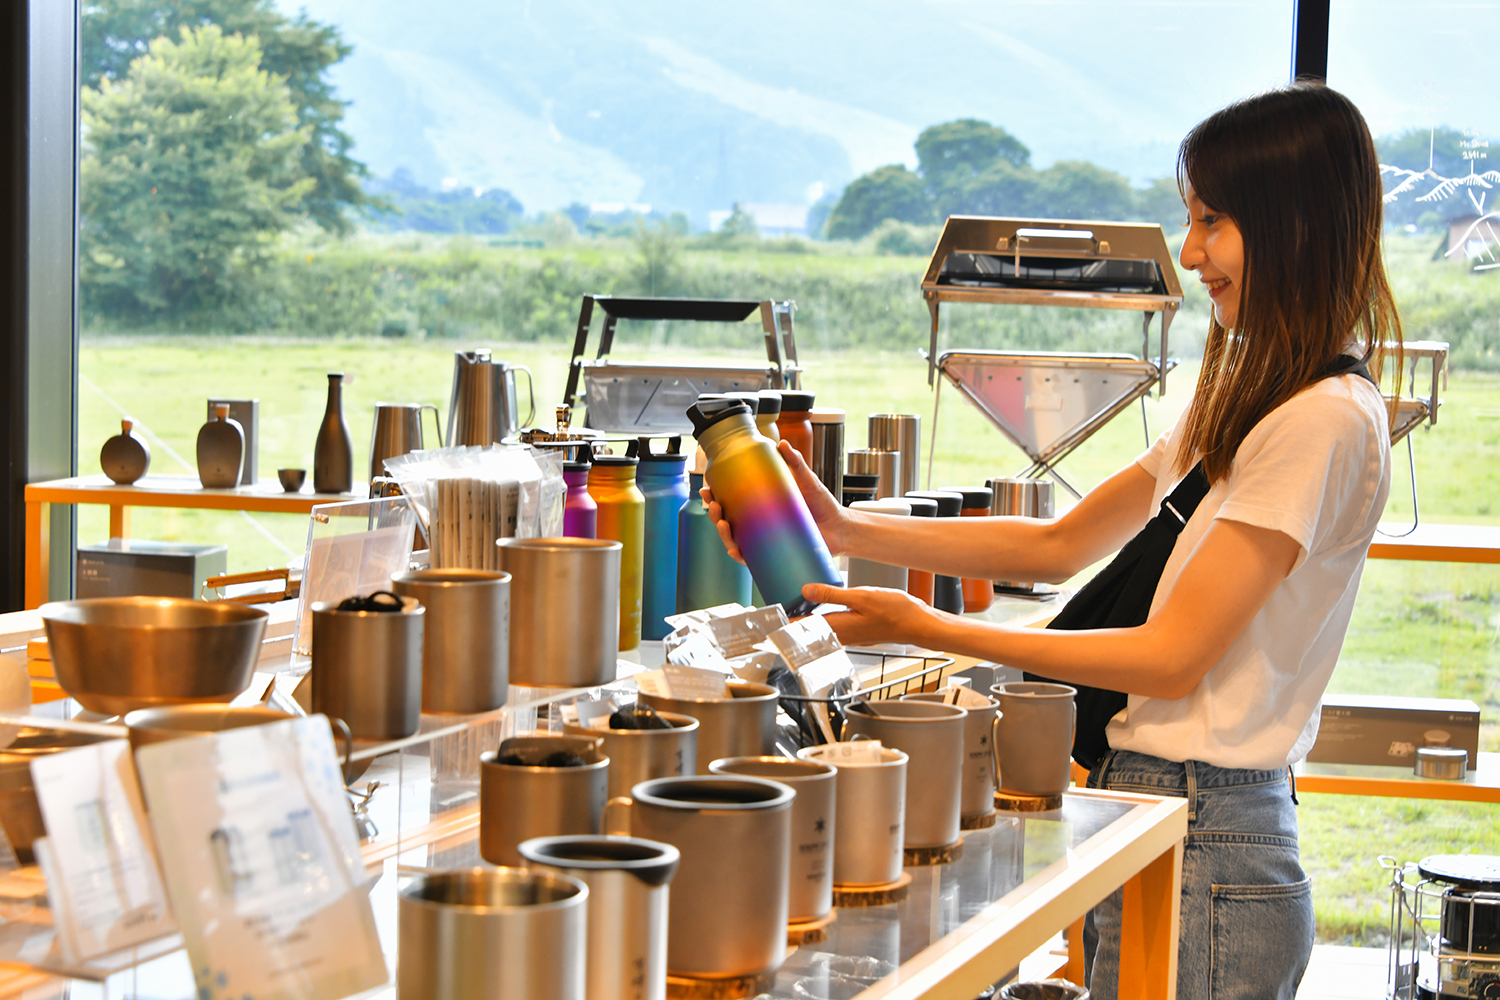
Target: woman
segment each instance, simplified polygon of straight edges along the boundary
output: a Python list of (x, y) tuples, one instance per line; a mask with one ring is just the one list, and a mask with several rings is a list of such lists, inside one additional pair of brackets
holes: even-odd
[[(1368, 546), (1387, 498), (1390, 476), (1389, 415), (1377, 387), (1386, 339), (1400, 340), (1400, 326), (1382, 265), (1379, 167), (1368, 128), (1352, 102), (1325, 86), (1293, 85), (1240, 101), (1200, 123), (1180, 145), (1178, 178), (1190, 218), (1180, 264), (1196, 273), (1213, 301), (1213, 316), (1196, 393), (1189, 409), (1150, 449), (1058, 519), (892, 519), (842, 510), (790, 448), (781, 448), (832, 550), (874, 560), (899, 551), (914, 568), (970, 578), (1064, 581), (1120, 548), (1156, 513), (1167, 494), (1200, 460), (1211, 488), (1183, 527), (1153, 596), (1150, 618), (1140, 627), (1071, 631), (1012, 628), (940, 613), (897, 591), (808, 585), (805, 597), (849, 608), (827, 618), (845, 643), (903, 641), (997, 661), (1047, 677), (1128, 693), (1128, 705), (1106, 728), (1111, 751), (1090, 775), (1089, 785), (1189, 798), (1189, 831), (1184, 860), (1178, 997), (1294, 997), (1314, 938), (1310, 886), (1299, 862), (1296, 819), (1285, 768), (1305, 756), (1316, 736), (1319, 702), (1342, 645)], [(1099, 940), (1091, 984), (1096, 997), (1114, 997), (1118, 983), (1119, 893), (1094, 911)]]

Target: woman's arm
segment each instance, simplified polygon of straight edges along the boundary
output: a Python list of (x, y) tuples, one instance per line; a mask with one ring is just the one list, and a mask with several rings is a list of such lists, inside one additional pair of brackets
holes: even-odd
[(1215, 520), (1184, 566), (1166, 602), (1146, 624), (1133, 628), (1070, 631), (1023, 628), (988, 623), (939, 612), (898, 591), (870, 588), (842, 589), (813, 583), (804, 588), (804, 596), (817, 602), (843, 604), (851, 610), (826, 616), (844, 644), (898, 641), (991, 660), (1053, 678), (1140, 695), (1170, 699), (1185, 697), (1240, 635), (1292, 569), (1301, 545), (1285, 533), (1229, 520)]
[[(1134, 462), (1101, 484), (1063, 517), (1053, 520), (1013, 517), (981, 518), (896, 518), (842, 508), (788, 443), (778, 447), (831, 551), (963, 578), (1061, 582), (1120, 548), (1150, 519), (1155, 480)], [(732, 557), (739, 558), (730, 529), (707, 487), (702, 494)]]

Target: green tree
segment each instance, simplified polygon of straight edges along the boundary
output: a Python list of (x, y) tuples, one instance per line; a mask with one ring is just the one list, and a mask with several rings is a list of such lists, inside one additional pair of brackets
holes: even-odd
[(1175, 177), (1163, 177), (1151, 181), (1148, 186), (1135, 192), (1137, 216), (1143, 221), (1160, 223), (1169, 236), (1186, 221), (1187, 212)]
[(925, 224), (932, 218), (932, 207), (921, 178), (901, 164), (880, 167), (858, 178), (849, 184), (827, 218), (827, 234), (830, 239), (858, 239), (875, 229), (882, 221), (889, 219), (916, 224)]
[(326, 230), (344, 234), (352, 227), (346, 210), (371, 204), (375, 207), (390, 207), (367, 196), (361, 182), (369, 175), (365, 166), (348, 155), (354, 141), (340, 127), (347, 103), (340, 101), (326, 75), (329, 68), (346, 58), (352, 50), (335, 27), (310, 20), (304, 13), (291, 18), (277, 11), (273, 0), (85, 0), (82, 12), (82, 85), (97, 89), (103, 80), (123, 81), (133, 61), (146, 54), (152, 41), (160, 37), (176, 39), (183, 27), (219, 26), (226, 36), (236, 34), (259, 39), (262, 69), (283, 79), (295, 108), (298, 125), (309, 130), (310, 139), (299, 151), (301, 170), (316, 182), (302, 197), (301, 209)]
[(86, 146), (82, 166), (81, 281), (86, 309), (148, 320), (183, 321), (233, 304), (240, 284), (265, 256), (275, 236), (302, 217), (301, 203), (317, 182), (302, 171), (299, 161), (312, 129), (300, 125), (284, 81), (259, 68), (262, 53), (256, 39), (224, 35), (216, 25), (181, 30), (180, 41), (158, 38), (119, 82), (108, 78), (81, 93)]
[(1022, 171), (1030, 165), (1030, 149), (1004, 129), (978, 119), (962, 119), (929, 127), (920, 134), (915, 144), (919, 164), (918, 170), (926, 184), (929, 195), (935, 200), (939, 216), (953, 214), (978, 176), (997, 164), (1004, 164)]
[(636, 250), (633, 271), (642, 295), (656, 296), (670, 294), (674, 284), (674, 268), (689, 227), (687, 216), (674, 212), (669, 218), (658, 222), (655, 226), (648, 227), (644, 219), (637, 219), (633, 241)]
[(948, 206), (944, 215), (959, 214), (1010, 217), (1025, 217), (1039, 214), (1039, 192), (1040, 184), (1038, 172), (1028, 166), (1016, 166), (1006, 160), (999, 160), (947, 194)]
[(1135, 197), (1127, 177), (1085, 161), (1060, 161), (1039, 173), (1037, 194), (1039, 214), (1046, 218), (1071, 219), (1125, 220), (1135, 216)]

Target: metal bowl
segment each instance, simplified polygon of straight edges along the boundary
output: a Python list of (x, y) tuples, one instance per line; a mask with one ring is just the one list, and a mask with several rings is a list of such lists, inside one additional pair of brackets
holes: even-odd
[(23, 729), (10, 747), (0, 752), (0, 825), (21, 863), (30, 864), (34, 859), (32, 848), (34, 840), (47, 834), (37, 798), (30, 768), (32, 761), (48, 755), (107, 740), (108, 736), (38, 729)]
[(127, 714), (122, 721), (129, 729), (129, 739), (133, 751), (150, 744), (207, 735), (232, 729), (252, 727), (295, 718), (292, 714), (264, 706), (231, 707), (220, 704), (190, 704), (137, 710)]
[(113, 597), (49, 603), (40, 607), (58, 685), (89, 711), (112, 716), (150, 707), (197, 702), (227, 702), (248, 688), (266, 627), (267, 612), (240, 604), (157, 597)]

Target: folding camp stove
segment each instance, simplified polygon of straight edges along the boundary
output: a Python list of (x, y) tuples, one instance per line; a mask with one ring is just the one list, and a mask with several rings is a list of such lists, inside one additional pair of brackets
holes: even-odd
[[(686, 412), (700, 394), (758, 390), (764, 388), (801, 388), (793, 325), (794, 302), (584, 295), (582, 301), (564, 399), (565, 406), (576, 407), (581, 394), (587, 409), (586, 424), (589, 428), (632, 436), (669, 436), (693, 433)], [(767, 356), (767, 364), (675, 364), (620, 362), (609, 359), (618, 320), (742, 323), (758, 310)], [(585, 357), (595, 306), (605, 315), (596, 358)]]
[[(1078, 497), (1079, 493), (1057, 473), (1055, 465), (1155, 385), (1164, 389), (1166, 373), (1177, 363), (1166, 358), (1168, 330), (1184, 296), (1159, 224), (1094, 222), (951, 216), (946, 223), (921, 284), (932, 318), (928, 384), (940, 372), (1031, 460), (1021, 477), (1050, 476)], [(1133, 310), (1143, 313), (1141, 355), (982, 350), (953, 350), (938, 354), (939, 308), (944, 301)], [(1155, 313), (1161, 313), (1159, 349), (1153, 361), (1150, 349), (1150, 325)], [(938, 381), (932, 432), (934, 449), (941, 385)]]

